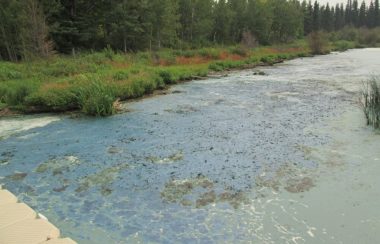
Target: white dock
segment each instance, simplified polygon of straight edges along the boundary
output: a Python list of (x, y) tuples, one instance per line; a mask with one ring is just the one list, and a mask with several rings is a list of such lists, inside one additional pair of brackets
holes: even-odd
[(17, 197), (7, 190), (1, 189), (0, 187), (0, 244), (76, 244), (76, 242), (69, 238), (60, 238), (60, 230), (47, 220), (40, 218), (36, 212), (24, 203), (19, 203)]

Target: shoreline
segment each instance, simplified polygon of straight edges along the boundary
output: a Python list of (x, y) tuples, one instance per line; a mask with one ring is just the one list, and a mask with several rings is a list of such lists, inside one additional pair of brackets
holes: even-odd
[[(251, 55), (245, 56), (240, 56), (241, 59), (237, 60), (223, 59), (210, 60), (206, 63), (198, 64), (186, 64), (179, 67), (190, 72), (191, 73), (193, 68), (201, 68), (197, 66), (207, 66), (207, 72), (200, 75), (191, 75), (183, 79), (177, 79), (164, 83), (163, 87), (156, 87), (150, 91), (144, 91), (143, 94), (132, 97), (123, 98), (118, 95), (113, 102), (115, 111), (112, 115), (128, 112), (128, 110), (119, 110), (119, 105), (137, 101), (159, 95), (168, 95), (167, 91), (174, 85), (195, 80), (202, 80), (210, 78), (218, 78), (228, 74), (234, 71), (254, 69), (258, 67), (268, 67), (288, 61), (300, 58), (313, 57), (321, 55), (328, 55), (334, 52), (344, 52), (348, 50), (338, 50), (333, 47), (329, 53), (319, 54), (312, 54), (310, 50), (307, 48), (300, 46), (296, 48), (291, 48), (294, 43), (290, 45), (281, 47), (268, 46), (270, 47), (259, 47), (259, 49), (263, 49), (263, 48), (276, 50), (280, 52), (279, 54), (272, 54), (270, 53), (260, 56), (259, 62), (255, 61), (249, 63), (249, 59), (254, 59), (256, 54), (255, 51), (251, 51)], [(6, 105), (0, 110), (0, 119), (23, 115), (36, 115), (40, 114), (55, 115), (70, 115), (74, 117), (90, 116), (83, 112), (80, 107), (65, 109), (52, 109), (45, 106), (22, 105), (22, 109), (16, 108), (16, 109)], [(154, 69), (163, 70), (178, 67), (175, 65), (157, 65), (155, 66), (143, 65), (144, 68), (149, 69)], [(226, 62), (233, 67), (222, 67), (221, 70), (214, 70), (210, 67), (214, 64), (217, 64)], [(102, 79), (100, 82), (106, 87), (110, 84), (105, 80), (103, 83)], [(285, 54), (281, 54), (281, 49), (285, 49)], [(141, 77), (141, 83), (144, 83), (144, 77)], [(82, 73), (78, 75), (85, 75), (85, 72)], [(288, 47), (291, 51), (287, 51)]]

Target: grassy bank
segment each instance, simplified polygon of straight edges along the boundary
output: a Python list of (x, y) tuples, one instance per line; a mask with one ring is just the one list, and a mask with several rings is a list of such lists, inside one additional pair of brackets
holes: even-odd
[[(12, 63), (8, 62), (0, 62), (0, 110), (9, 109), (28, 113), (37, 112), (59, 112), (79, 110), (89, 115), (100, 116), (106, 116), (115, 113), (116, 101), (137, 98), (150, 93), (158, 89), (164, 89), (169, 85), (179, 82), (204, 77), (211, 73), (234, 69), (239, 69), (263, 65), (269, 65), (286, 60), (298, 57), (310, 56), (312, 52), (304, 39), (289, 44), (254, 48), (250, 49), (239, 46), (206, 48), (194, 50), (162, 50), (158, 52), (142, 52), (130, 54), (116, 53), (110, 49), (106, 49), (101, 52), (90, 53), (74, 56), (56, 56), (47, 60), (39, 60), (31, 62)], [(339, 36), (330, 41), (326, 50), (343, 50), (358, 47), (358, 42), (354, 40), (345, 40)], [(352, 36), (346, 33), (336, 34), (341, 35)]]
[(89, 115), (104, 116), (115, 113), (115, 101), (141, 97), (152, 92), (157, 89), (163, 89), (167, 86), (178, 82), (206, 76), (212, 72), (264, 65), (268, 65), (285, 60), (309, 55), (309, 49), (304, 41), (299, 41), (291, 44), (250, 49), (239, 47), (241, 46), (227, 47), (206, 48), (195, 50), (164, 50), (152, 53), (146, 52), (141, 52), (133, 54), (124, 54), (116, 53), (109, 49), (100, 52), (84, 54), (74, 57), (57, 56), (48, 60), (18, 63), (0, 62), (0, 109), (8, 108), (25, 112), (60, 112), (74, 110), (80, 110)]

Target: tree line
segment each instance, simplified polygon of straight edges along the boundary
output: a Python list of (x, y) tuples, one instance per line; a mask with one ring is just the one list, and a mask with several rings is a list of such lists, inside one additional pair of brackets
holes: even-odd
[(380, 17), (379, 0), (371, 1), (368, 6), (364, 1), (360, 3), (356, 0), (348, 0), (346, 4), (338, 4), (334, 6), (323, 5), (318, 2), (290, 0), (134, 0), (0, 0), (0, 59), (15, 61), (37, 57), (48, 57), (53, 51), (66, 54), (86, 50), (100, 50), (107, 47), (125, 52), (141, 50), (156, 50), (164, 47), (185, 49), (218, 44), (226, 45), (235, 44), (247, 39), (265, 45), (269, 44), (286, 42), (303, 37), (315, 31), (336, 31), (348, 26), (373, 28), (380, 25)]

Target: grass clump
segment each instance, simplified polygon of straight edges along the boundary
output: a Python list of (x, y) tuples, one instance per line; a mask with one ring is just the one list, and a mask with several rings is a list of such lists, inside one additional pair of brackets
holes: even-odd
[(339, 51), (345, 51), (349, 49), (353, 49), (353, 48), (357, 47), (356, 43), (351, 41), (342, 40), (338, 40), (340, 41), (337, 41), (333, 43), (334, 49), (334, 50)]
[(16, 80), (12, 80), (12, 81), (0, 83), (0, 102), (8, 105), (12, 107), (18, 107), (24, 105), (27, 97), (34, 91), (37, 89), (38, 84), (39, 83), (33, 80), (29, 80), (22, 82), (20, 82)]
[(85, 114), (93, 116), (100, 116), (102, 117), (111, 115), (115, 113), (116, 111), (115, 107), (115, 103), (116, 99), (114, 91), (111, 86), (108, 85), (101, 81), (95, 80), (86, 85), (79, 88), (79, 105), (81, 109)]
[(113, 76), (113, 79), (119, 81), (123, 80), (127, 80), (129, 77), (129, 73), (126, 71), (120, 71), (116, 72)]
[(380, 83), (378, 79), (374, 78), (369, 81), (365, 83), (364, 84), (362, 91), (362, 106), (366, 117), (367, 123), (367, 125), (373, 126), (376, 129), (380, 129)]

